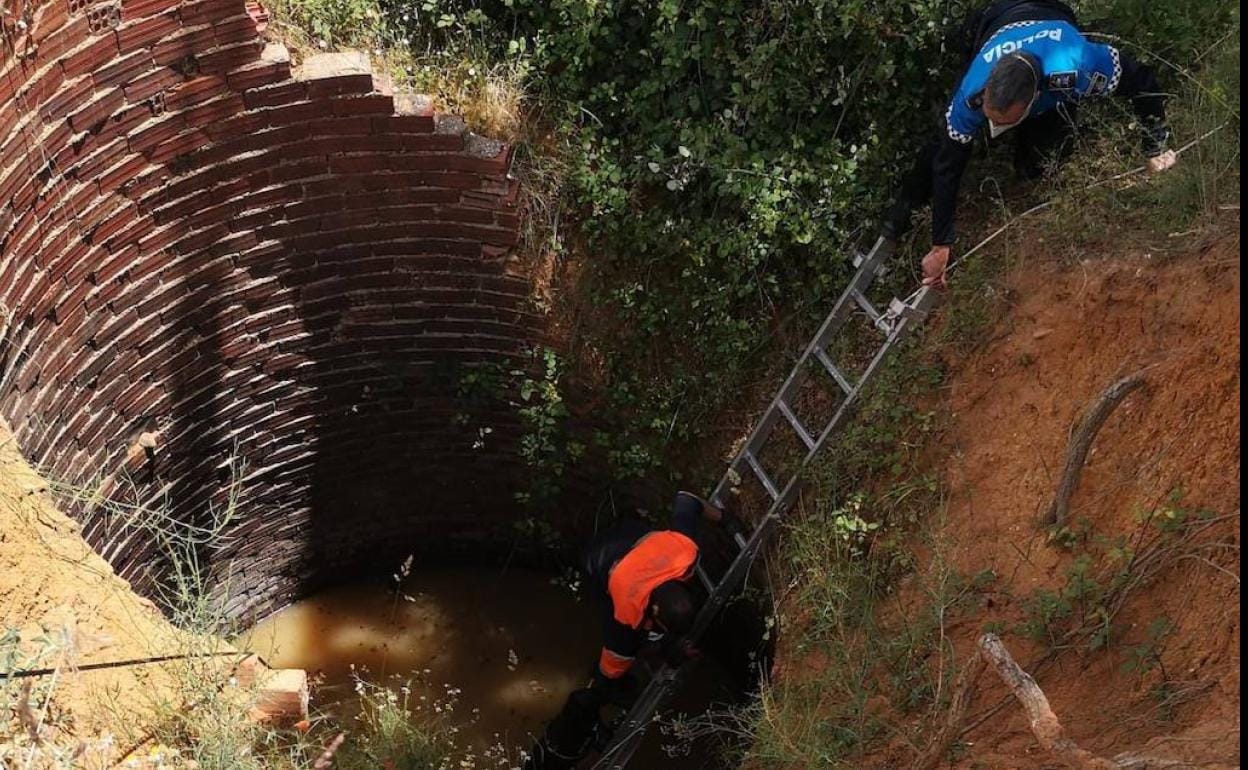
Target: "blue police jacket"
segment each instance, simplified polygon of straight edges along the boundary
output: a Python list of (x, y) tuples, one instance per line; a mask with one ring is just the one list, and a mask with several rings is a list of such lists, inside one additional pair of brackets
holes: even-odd
[(987, 122), (983, 112), (984, 87), (993, 68), (1002, 59), (1016, 53), (1027, 54), (1030, 62), (1039, 64), (1039, 94), (1029, 116), (1043, 114), (1061, 104), (1114, 94), (1130, 99), (1144, 133), (1145, 154), (1154, 155), (1162, 152), (1168, 132), (1164, 125), (1164, 99), (1152, 70), (1111, 45), (1090, 42), (1069, 20), (1049, 18), (1014, 20), (990, 31), (974, 52), (960, 83), (945, 109), (941, 138), (932, 161), (932, 244), (951, 244), (955, 238), (954, 219), (958, 186), (970, 156), (973, 137)]

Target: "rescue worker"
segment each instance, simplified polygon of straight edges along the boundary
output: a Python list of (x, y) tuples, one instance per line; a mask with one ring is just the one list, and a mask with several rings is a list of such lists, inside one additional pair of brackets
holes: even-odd
[(692, 626), (698, 607), (687, 585), (693, 578), (698, 557), (697, 532), (701, 518), (720, 522), (723, 512), (693, 494), (683, 491), (678, 493), (672, 506), (670, 530), (652, 531), (640, 522), (625, 522), (595, 538), (583, 554), (582, 568), (589, 591), (605, 599), (604, 641), (594, 676), (594, 686), (616, 688), (627, 673), (644, 641), (665, 642), (668, 650), (678, 660), (680, 655), (695, 656), (698, 651), (682, 637)]
[(884, 222), (884, 236), (894, 240), (909, 229), (912, 209), (930, 200), (932, 207), (932, 248), (922, 260), (923, 284), (943, 286), (955, 233), (954, 219), (959, 184), (970, 157), (974, 136), (985, 126), (991, 139), (1011, 130), (1016, 134), (1015, 167), (1022, 177), (1036, 180), (1045, 170), (1046, 164), (1064, 159), (1073, 149), (1077, 105), (1085, 99), (1115, 94), (1130, 100), (1140, 128), (1150, 171), (1160, 172), (1174, 165), (1177, 155), (1165, 147), (1170, 134), (1165, 123), (1164, 99), (1153, 71), (1113, 46), (1091, 42), (1080, 33), (1073, 10), (1059, 0), (1000, 0), (969, 17), (962, 31), (961, 53), (968, 59), (966, 69), (944, 112), (939, 137), (924, 147)]
[(610, 703), (626, 706), (632, 692), (632, 680), (626, 676), (645, 642), (660, 643), (669, 663), (677, 664), (700, 653), (686, 638), (700, 606), (686, 584), (694, 577), (699, 551), (696, 539), (701, 518), (719, 522), (723, 512), (693, 494), (679, 491), (672, 506), (670, 529), (654, 531), (640, 521), (625, 521), (595, 538), (583, 552), (580, 566), (589, 592), (604, 601), (604, 640), (590, 687), (574, 691), (529, 754), (524, 770), (566, 770), (573, 767), (607, 730), (600, 720), (601, 707)]

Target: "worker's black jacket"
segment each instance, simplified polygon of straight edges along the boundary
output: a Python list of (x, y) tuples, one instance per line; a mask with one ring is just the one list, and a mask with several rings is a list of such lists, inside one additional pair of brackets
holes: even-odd
[[(1070, 7), (1057, 0), (1000, 0), (967, 19), (956, 43), (968, 62), (945, 113), (932, 163), (932, 233), (934, 245), (951, 244), (955, 238), (954, 218), (959, 184), (971, 153), (973, 135), (983, 122), (982, 105), (983, 81), (1000, 56), (1017, 51), (1028, 54), (1042, 68), (1041, 91), (1032, 116), (1063, 103), (1073, 104), (1086, 97), (1114, 93), (1129, 98), (1145, 132), (1145, 154), (1154, 155), (1163, 151), (1166, 132), (1164, 125), (1164, 98), (1152, 71), (1114, 47), (1085, 41), (1073, 27), (1076, 18)], [(1053, 30), (1046, 30), (1043, 21), (1060, 22)]]
[(589, 582), (589, 590), (605, 599), (604, 638), (598, 669), (600, 677), (618, 680), (627, 670), (648, 635), (657, 641), (662, 635), (644, 627), (645, 611), (651, 589), (668, 578), (687, 582), (692, 576), (697, 557), (696, 537), (702, 512), (702, 501), (688, 493), (678, 493), (672, 506), (670, 530), (654, 531), (640, 522), (627, 522), (595, 539), (583, 554), (582, 568)]

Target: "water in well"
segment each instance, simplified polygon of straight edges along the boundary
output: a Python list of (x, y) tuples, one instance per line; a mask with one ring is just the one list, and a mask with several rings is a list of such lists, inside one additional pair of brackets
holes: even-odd
[[(397, 593), (378, 581), (343, 585), (322, 592), (278, 612), (248, 631), (239, 642), (275, 667), (305, 668), (318, 682), (312, 693), (313, 710), (348, 722), (357, 709), (356, 675), (400, 689), (411, 680), (412, 696), (425, 705), (453, 700), (452, 722), (457, 725), (460, 747), (481, 756), (501, 743), (512, 756), (529, 747), (572, 690), (585, 684), (601, 643), (600, 608), (589, 597), (580, 597), (547, 574), (516, 569), (480, 568), (439, 568), (412, 572)], [(670, 757), (675, 740), (656, 733), (636, 759), (636, 766), (658, 770), (695, 770), (722, 766), (705, 744)], [(714, 659), (702, 660), (678, 707), (694, 714), (714, 701), (737, 697)]]

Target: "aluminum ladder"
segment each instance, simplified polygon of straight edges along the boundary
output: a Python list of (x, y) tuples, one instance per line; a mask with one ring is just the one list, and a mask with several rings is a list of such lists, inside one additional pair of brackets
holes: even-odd
[[(770, 500), (769, 507), (748, 536), (737, 531), (732, 538), (739, 550), (718, 582), (712, 579), (699, 561), (697, 577), (709, 593), (688, 636), (696, 642), (742, 583), (766, 539), (797, 496), (799, 476), (832, 435), (845, 425), (865, 386), (885, 362), (893, 348), (925, 318), (937, 296), (930, 287), (923, 287), (905, 301), (893, 298), (885, 311), (878, 310), (865, 294), (876, 277), (882, 275), (895, 244), (881, 237), (865, 255), (857, 254), (854, 260), (857, 271), (714, 489), (709, 500), (722, 509), (723, 495), (749, 473), (755, 477)], [(677, 668), (664, 665), (655, 670), (650, 681), (619, 723), (592, 770), (623, 770), (639, 747), (646, 731), (665, 702), (679, 687), (687, 665)], [(883, 339), (856, 381), (826, 352), (853, 313), (862, 311)], [(792, 402), (808, 378), (812, 362), (816, 362), (844, 397), (820, 431), (810, 431), (796, 413)], [(775, 428), (783, 423), (789, 427), (805, 449), (804, 456), (786, 479), (771, 479), (759, 458)]]

